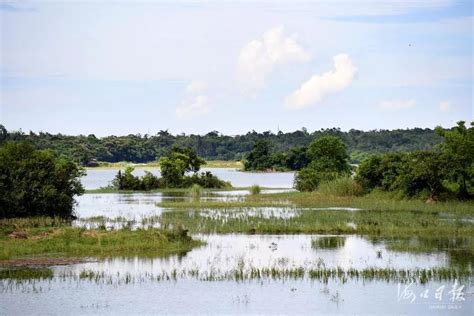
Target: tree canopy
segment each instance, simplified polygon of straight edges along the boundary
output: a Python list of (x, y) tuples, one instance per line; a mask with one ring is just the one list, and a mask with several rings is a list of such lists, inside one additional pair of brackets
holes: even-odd
[[(352, 130), (345, 132), (335, 128), (317, 130), (311, 133), (304, 129), (286, 133), (280, 132), (276, 133), (268, 132), (258, 133), (254, 131), (242, 135), (228, 136), (215, 131), (202, 135), (173, 135), (165, 130), (160, 131), (155, 135), (136, 135), (97, 137), (93, 134), (89, 135), (70, 136), (61, 134), (39, 133), (25, 133), (21, 131), (8, 131), (0, 125), (0, 143), (7, 140), (15, 141), (28, 140), (41, 149), (51, 149), (60, 154), (68, 156), (75, 161), (85, 165), (89, 164), (95, 160), (107, 162), (113, 162), (126, 161), (139, 163), (155, 161), (166, 154), (174, 147), (189, 147), (194, 149), (199, 156), (207, 160), (242, 160), (250, 152), (257, 141), (266, 141), (271, 143), (272, 152), (277, 153), (290, 152), (295, 147), (307, 147), (313, 140), (326, 136), (334, 136), (340, 138), (346, 146), (352, 162), (359, 162), (367, 157), (367, 153), (404, 152), (419, 150), (431, 150), (438, 144), (442, 142), (442, 137), (430, 129), (415, 128), (411, 129), (362, 131), (358, 130)], [(301, 165), (290, 169), (301, 169)]]
[(68, 158), (61, 156), (50, 150), (38, 150), (31, 144), (24, 142), (5, 142), (0, 147), (0, 218), (24, 217), (33, 216), (59, 216), (65, 218), (73, 218), (74, 196), (82, 194), (84, 190), (80, 182), (80, 177), (84, 175), (84, 171)]

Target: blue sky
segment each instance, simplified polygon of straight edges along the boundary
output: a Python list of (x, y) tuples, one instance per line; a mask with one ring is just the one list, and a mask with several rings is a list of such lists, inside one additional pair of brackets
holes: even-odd
[(309, 130), (332, 127), (369, 130), (418, 127), (451, 126), (458, 120), (473, 120), (473, 5), (471, 1), (438, 0), (340, 1), (315, 1), (144, 1), (140, 2), (76, 1), (60, 2), (0, 1), (1, 38), (0, 73), (0, 121), (6, 128), (69, 134), (151, 134), (167, 129), (173, 133), (206, 133), (214, 129), (226, 134), (240, 134), (252, 130), (291, 131), (305, 127)]

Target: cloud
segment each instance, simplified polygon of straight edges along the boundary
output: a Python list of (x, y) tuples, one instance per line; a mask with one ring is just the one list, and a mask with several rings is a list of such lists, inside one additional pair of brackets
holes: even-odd
[(379, 108), (383, 109), (384, 110), (398, 110), (411, 108), (415, 107), (416, 103), (415, 100), (411, 99), (409, 100), (391, 100), (383, 101), (379, 103)]
[(444, 101), (440, 102), (439, 106), (439, 110), (443, 112), (445, 112), (449, 111), (451, 107), (451, 103), (448, 101)]
[(285, 98), (285, 102), (288, 108), (295, 109), (299, 109), (307, 107), (320, 101), (327, 95), (337, 92), (347, 87), (353, 80), (357, 72), (357, 68), (353, 64), (348, 54), (339, 54), (333, 57), (335, 70), (327, 72), (321, 75), (314, 75), (307, 81), (302, 84), (299, 89), (298, 89)]
[(204, 94), (207, 89), (207, 85), (205, 82), (197, 81), (192, 81), (186, 88), (185, 94), (183, 99), (176, 109), (176, 113), (178, 117), (183, 119), (203, 115), (209, 111), (209, 98)]
[(274, 69), (276, 66), (293, 63), (302, 63), (310, 61), (310, 55), (304, 48), (299, 45), (293, 36), (286, 35), (283, 27), (276, 27), (265, 32), (261, 38), (248, 42), (241, 50), (238, 59), (237, 75), (239, 80), (243, 85), (245, 92), (252, 94), (264, 86), (266, 78)]

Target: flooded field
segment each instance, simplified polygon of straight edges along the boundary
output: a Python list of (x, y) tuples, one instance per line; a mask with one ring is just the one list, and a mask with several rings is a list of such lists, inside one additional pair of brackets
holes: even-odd
[[(207, 224), (229, 223), (235, 227), (257, 220), (267, 223), (290, 223), (295, 220), (305, 221), (305, 216), (311, 219), (338, 216), (344, 220), (344, 227), (352, 229), (365, 221), (356, 217), (365, 210), (353, 207), (299, 208), (291, 205), (273, 207), (235, 207), (171, 209), (160, 207), (159, 203), (167, 201), (185, 202), (190, 200), (190, 195), (180, 192), (131, 193), (89, 193), (78, 198), (75, 226), (105, 230), (128, 229), (134, 230), (165, 226), (172, 227), (181, 224), (189, 228), (192, 237), (205, 243), (193, 249), (165, 256), (140, 255), (113, 257), (90, 257), (77, 263), (0, 269), (0, 314), (25, 314), (32, 305), (38, 314), (107, 314), (206, 313), (361, 314), (456, 314), (471, 315), (474, 308), (472, 271), (474, 267), (473, 236), (440, 237), (434, 236), (388, 237), (347, 234), (229, 233), (225, 234), (202, 233)], [(254, 184), (277, 189), (263, 190), (263, 194), (289, 191), (292, 183), (292, 174), (248, 174), (229, 169), (215, 169), (218, 176), (244, 187)], [(234, 202), (243, 201), (249, 190), (206, 192), (201, 197), (202, 201)], [(115, 170), (89, 170), (84, 182), (89, 189), (106, 185), (115, 175)], [(448, 214), (437, 214), (448, 226)], [(453, 220), (452, 225), (473, 225), (469, 221), (456, 224)]]

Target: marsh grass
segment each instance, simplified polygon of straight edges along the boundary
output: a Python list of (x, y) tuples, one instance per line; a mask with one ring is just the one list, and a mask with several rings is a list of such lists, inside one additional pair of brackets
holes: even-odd
[(52, 279), (55, 273), (49, 268), (34, 268), (24, 267), (22, 268), (14, 268), (0, 269), (0, 280), (8, 279), (19, 280), (44, 279)]
[(300, 209), (293, 217), (283, 218), (276, 216), (266, 216), (257, 213), (252, 215), (235, 217), (231, 216), (237, 209), (228, 208), (219, 210), (222, 214), (219, 218), (208, 216), (205, 209), (189, 210), (180, 210), (165, 212), (160, 215), (158, 221), (166, 227), (175, 227), (180, 224), (194, 233), (256, 233), (267, 234), (290, 233), (345, 234), (354, 234), (384, 236), (399, 236), (403, 237), (410, 236), (474, 236), (474, 225), (457, 221), (444, 221), (437, 212), (390, 211), (389, 215), (386, 211), (356, 211)]
[(180, 208), (184, 208), (188, 209), (192, 208), (259, 207), (266, 207), (286, 205), (296, 207), (313, 208), (336, 207), (351, 207), (374, 211), (411, 211), (431, 213), (435, 212), (456, 215), (472, 216), (474, 213), (474, 201), (443, 201), (432, 203), (417, 199), (401, 199), (393, 193), (381, 192), (376, 191), (363, 196), (341, 196), (333, 194), (323, 194), (319, 191), (313, 192), (298, 192), (293, 192), (273, 193), (245, 196), (245, 201), (235, 201), (223, 202), (205, 201), (198, 203), (163, 202), (158, 204), (159, 206), (176, 209)]
[[(103, 271), (83, 270), (79, 272), (64, 271), (55, 276), (58, 280), (71, 280), (92, 282), (98, 284), (118, 285), (137, 284), (148, 282), (175, 281), (186, 279), (193, 279), (201, 281), (232, 281), (241, 282), (254, 280), (258, 281), (273, 280), (318, 280), (326, 284), (331, 280), (336, 280), (342, 283), (350, 281), (361, 281), (365, 282), (378, 281), (397, 283), (415, 282), (420, 284), (424, 284), (433, 281), (451, 281), (455, 280), (462, 281), (467, 280), (472, 276), (472, 272), (468, 270), (448, 268), (406, 269), (398, 269), (386, 268), (344, 269), (340, 267), (330, 268), (306, 268), (302, 267), (282, 268), (274, 267), (260, 268), (250, 267), (245, 269), (237, 267), (227, 271), (221, 271), (217, 269), (205, 270), (194, 269), (172, 270), (154, 274), (148, 273), (141, 275), (136, 275), (129, 273), (108, 274)], [(20, 274), (20, 278), (10, 278), (20, 282), (27, 279)], [(9, 272), (4, 275), (16, 276), (16, 272)], [(36, 279), (41, 274), (32, 272)], [(44, 278), (53, 278), (47, 272)], [(3, 290), (8, 289), (8, 285), (3, 285)], [(14, 283), (9, 285), (14, 286)]]
[(251, 195), (257, 195), (261, 193), (261, 187), (258, 185), (254, 185), (250, 187), (249, 191)]
[[(187, 231), (175, 225), (176, 229), (168, 230), (152, 228), (132, 230), (124, 228), (124, 229), (108, 231), (100, 229), (89, 230), (70, 226), (65, 224), (59, 224), (52, 218), (50, 222), (45, 218), (32, 219), (4, 220), (0, 221), (0, 259), (6, 260), (26, 256), (48, 256), (59, 257), (68, 256), (99, 257), (122, 256), (146, 256), (154, 254), (158, 255), (188, 251), (203, 243), (188, 236)], [(28, 226), (28, 221), (33, 224)]]
[(189, 194), (191, 197), (192, 201), (200, 201), (201, 195), (202, 197), (203, 189), (200, 185), (196, 184), (194, 184), (189, 190)]
[(330, 181), (324, 181), (319, 184), (317, 191), (319, 194), (326, 195), (332, 195), (345, 197), (346, 196), (352, 197), (359, 196), (363, 195), (364, 191), (361, 185), (355, 181), (352, 177), (348, 176), (344, 177), (340, 177)]

